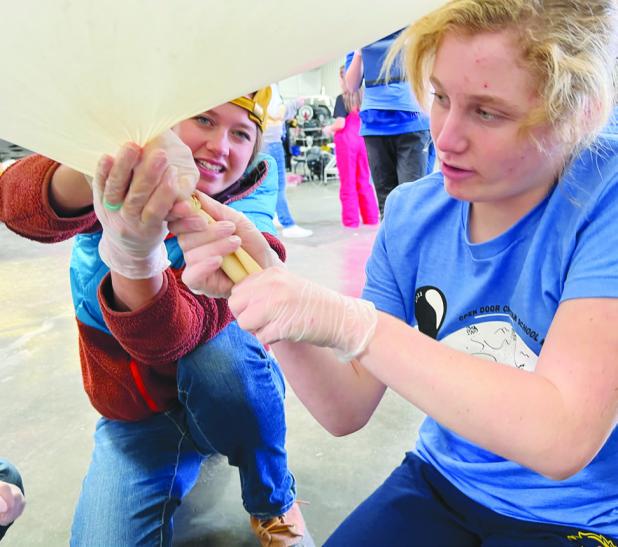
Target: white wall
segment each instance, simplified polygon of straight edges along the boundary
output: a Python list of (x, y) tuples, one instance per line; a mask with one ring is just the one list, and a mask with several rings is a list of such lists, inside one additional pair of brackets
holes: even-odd
[(279, 82), (279, 85), (282, 96), (286, 99), (303, 96), (326, 94), (334, 99), (340, 92), (338, 75), (340, 66), (344, 63), (344, 58), (338, 58), (322, 66), (315, 69), (289, 78)]

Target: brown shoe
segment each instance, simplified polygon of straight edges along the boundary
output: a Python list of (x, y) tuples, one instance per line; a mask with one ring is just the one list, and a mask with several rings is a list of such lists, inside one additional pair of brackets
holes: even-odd
[(303, 537), (305, 534), (305, 523), (298, 503), (295, 503), (285, 514), (266, 520), (261, 520), (255, 517), (251, 516), (250, 520), (253, 531), (259, 540), (262, 547), (290, 547), (303, 545)]

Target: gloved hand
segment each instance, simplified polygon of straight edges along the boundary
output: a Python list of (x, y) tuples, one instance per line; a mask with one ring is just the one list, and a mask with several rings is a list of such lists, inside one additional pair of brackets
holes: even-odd
[[(182, 249), (186, 265), (182, 275), (183, 282), (196, 294), (204, 294), (211, 297), (228, 297), (234, 284), (220, 268), (224, 256), (234, 252), (241, 246), (264, 268), (282, 264), (278, 257), (262, 234), (245, 215), (218, 202), (200, 192), (194, 192), (201, 205), (201, 210), (188, 211), (184, 204), (178, 204), (172, 211), (171, 217), (185, 213), (183, 217), (169, 223), (169, 229), (177, 238)], [(216, 222), (210, 223), (204, 212), (208, 213)]]
[(364, 351), (374, 335), (377, 322), (377, 312), (373, 304), (364, 300), (345, 296), (300, 277), (278, 267), (273, 267), (260, 273), (252, 275), (233, 288), (228, 303), (241, 328), (253, 332), (262, 343), (269, 344), (280, 340), (303, 341), (319, 346), (334, 348), (339, 359), (344, 362), (349, 362)]
[(19, 488), (15, 484), (0, 481), (0, 526), (7, 526), (16, 520), (23, 512), (25, 505), (25, 497)]
[(192, 153), (188, 146), (171, 130), (167, 130), (144, 146), (142, 156), (145, 157), (155, 150), (160, 149), (165, 150), (169, 164), (177, 169), (177, 179), (176, 184), (178, 201), (189, 199), (194, 191), (200, 176)]
[[(178, 146), (177, 138), (170, 131), (141, 151), (135, 144), (126, 144), (120, 151), (115, 160), (107, 155), (100, 159), (93, 183), (94, 208), (103, 228), (103, 233), (99, 246), (100, 257), (110, 269), (132, 279), (150, 278), (166, 269), (169, 263), (163, 241), (168, 232), (166, 218), (176, 201), (186, 197), (186, 192), (193, 189), (199, 177), (190, 149), (183, 144)], [(156, 143), (162, 143), (169, 147), (176, 163), (184, 166), (183, 184), (187, 187), (179, 188), (178, 168), (170, 164), (168, 151), (157, 147)], [(189, 162), (191, 162), (194, 178), (190, 175)]]

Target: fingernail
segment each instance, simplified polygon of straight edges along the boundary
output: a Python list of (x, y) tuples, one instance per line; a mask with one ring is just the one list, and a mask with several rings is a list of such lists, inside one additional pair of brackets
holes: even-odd
[(123, 147), (123, 152), (127, 155), (134, 157), (139, 155), (141, 152), (141, 150), (136, 144), (132, 143), (126, 143)]
[(241, 242), (241, 238), (235, 235), (231, 235), (233, 236), (229, 236), (228, 239), (231, 243), (238, 244)]
[(223, 262), (223, 257), (221, 256), (211, 256), (204, 259), (203, 260), (204, 266), (208, 268), (212, 268), (215, 269), (220, 267), (222, 262)]
[[(162, 169), (167, 163), (167, 158), (165, 154), (162, 153), (157, 155), (153, 161), (155, 170), (156, 169)], [(170, 166), (170, 170), (171, 172), (171, 168), (174, 166)]]
[(217, 228), (219, 229), (221, 233), (232, 233), (235, 231), (236, 227), (234, 223), (227, 221), (219, 221), (217, 224)]
[(99, 158), (97, 165), (97, 169), (102, 170), (102, 169), (107, 167), (111, 158), (107, 155), (104, 155)]

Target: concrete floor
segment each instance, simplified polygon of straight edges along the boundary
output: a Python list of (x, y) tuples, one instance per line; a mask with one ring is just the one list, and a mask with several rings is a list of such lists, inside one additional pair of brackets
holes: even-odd
[[(92, 449), (92, 433), (97, 417), (82, 389), (67, 270), (71, 243), (44, 246), (21, 239), (0, 224), (0, 429), (2, 436), (0, 455), (18, 465), (24, 478), (28, 504), (23, 516), (15, 523), (3, 542), (3, 547), (45, 546), (50, 547), (67, 545), (72, 514)], [(362, 431), (345, 438), (333, 438), (315, 422), (289, 389), (287, 403), (289, 465), (297, 479), (300, 499), (310, 502), (302, 510), (316, 545), (321, 545), (339, 522), (387, 476), (412, 446), (422, 414), (389, 391), (369, 425)], [(311, 238), (286, 241), (290, 269), (347, 294), (358, 295), (363, 284), (363, 268), (375, 235), (372, 229), (346, 230), (339, 223), (338, 183), (334, 180), (326, 185), (309, 182), (288, 189), (288, 198), (298, 224), (315, 230)], [(238, 475), (221, 457), (205, 463), (200, 481), (182, 505), (175, 518), (175, 546), (249, 547), (257, 545), (241, 504)]]

